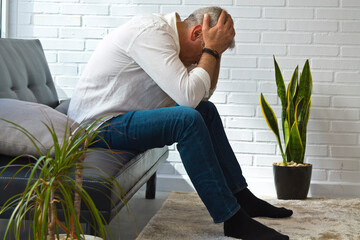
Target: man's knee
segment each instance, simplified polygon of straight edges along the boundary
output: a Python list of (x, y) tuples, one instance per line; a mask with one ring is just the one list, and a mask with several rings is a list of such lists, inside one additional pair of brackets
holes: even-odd
[(197, 110), (190, 107), (187, 107), (181, 106), (179, 107), (178, 107), (180, 115), (185, 118), (194, 119), (195, 119), (199, 117), (199, 114)]
[(200, 124), (203, 122), (203, 119), (200, 113), (195, 109), (189, 107), (185, 107), (181, 106), (182, 107), (178, 107), (179, 111), (179, 115), (182, 120), (184, 121), (185, 125)]
[(218, 112), (216, 106), (212, 102), (208, 101), (202, 101), (198, 106), (196, 109), (198, 111), (203, 115), (209, 116), (210, 115), (218, 114)]
[(206, 124), (201, 114), (196, 110), (192, 108), (188, 107), (178, 107), (177, 112), (177, 118), (176, 137), (176, 141), (180, 143), (183, 140), (188, 138), (188, 136), (196, 136), (194, 139), (197, 137), (201, 137), (204, 133), (208, 131)]
[(200, 103), (196, 109), (198, 111), (199, 111), (203, 118), (206, 122), (211, 121), (215, 118), (218, 118), (219, 116), (219, 114), (216, 107), (212, 102), (208, 101), (204, 101)]
[(197, 108), (199, 108), (211, 110), (216, 110), (216, 107), (212, 102), (208, 101), (203, 101), (201, 102), (200, 102)]

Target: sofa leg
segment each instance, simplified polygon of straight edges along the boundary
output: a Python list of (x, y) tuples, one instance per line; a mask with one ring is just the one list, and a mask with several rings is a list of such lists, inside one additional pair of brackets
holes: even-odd
[(146, 193), (145, 198), (148, 199), (153, 199), (155, 198), (156, 188), (156, 171), (150, 178), (147, 182), (146, 189)]

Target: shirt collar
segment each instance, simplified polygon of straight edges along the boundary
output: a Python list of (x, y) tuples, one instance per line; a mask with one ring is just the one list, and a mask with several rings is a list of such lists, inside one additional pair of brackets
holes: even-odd
[(174, 12), (164, 15), (163, 16), (163, 17), (169, 25), (174, 31), (176, 35), (176, 39), (177, 39), (176, 43), (178, 51), (180, 51), (180, 46), (178, 33), (177, 26), (177, 22), (180, 22), (181, 20), (181, 19), (178, 13)]
[(164, 18), (168, 23), (174, 30), (177, 30), (177, 26), (176, 23), (181, 21), (179, 14), (175, 12), (174, 12), (167, 14), (163, 16)]

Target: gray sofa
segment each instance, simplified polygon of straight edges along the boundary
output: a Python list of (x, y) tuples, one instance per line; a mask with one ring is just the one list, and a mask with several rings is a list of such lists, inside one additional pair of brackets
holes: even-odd
[[(99, 171), (94, 169), (98, 168), (112, 175), (118, 182), (123, 190), (126, 194), (125, 198), (128, 200), (147, 182), (146, 198), (155, 198), (155, 187), (156, 171), (158, 167), (168, 156), (168, 150), (165, 146), (164, 148), (152, 149), (142, 153), (129, 151), (118, 151), (111, 154), (98, 151), (94, 151), (100, 149), (92, 149), (87, 155), (85, 162), (89, 166), (95, 166), (96, 168), (85, 169), (84, 176), (84, 186), (92, 197), (96, 205), (108, 223), (114, 218), (119, 210), (124, 206), (124, 202), (113, 195), (114, 185), (107, 188), (101, 178), (93, 177), (98, 175)], [(0, 99), (15, 99), (42, 104), (46, 105), (61, 112), (66, 113), (69, 101), (65, 101), (60, 104), (53, 81), (41, 44), (39, 40), (4, 39), (0, 39)], [(0, 208), (12, 195), (22, 192), (27, 181), (28, 171), (22, 171), (15, 178), (11, 178), (21, 165), (29, 162), (29, 158), (22, 158), (17, 160), (13, 167), (8, 168), (0, 177)], [(0, 155), (0, 172), (2, 167), (15, 157), (11, 150), (9, 154), (3, 151)], [(86, 206), (82, 206), (81, 216), (84, 223), (91, 223), (91, 217)], [(9, 218), (11, 211), (1, 214), (0, 218)], [(87, 224), (88, 233), (93, 234), (94, 232), (90, 226), (92, 224)]]

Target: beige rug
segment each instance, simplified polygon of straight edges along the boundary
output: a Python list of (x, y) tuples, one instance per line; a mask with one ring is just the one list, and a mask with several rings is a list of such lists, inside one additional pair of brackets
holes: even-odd
[[(297, 240), (360, 240), (360, 199), (314, 199), (310, 198), (306, 200), (288, 200), (266, 199), (270, 202), (278, 206), (282, 206), (294, 210), (292, 218), (282, 219), (257, 218), (255, 219), (268, 226), (273, 228), (282, 233), (290, 236), (290, 239)], [(222, 240), (233, 239), (223, 236), (222, 224), (214, 224), (205, 207), (196, 193), (186, 193), (172, 192), (160, 210), (150, 221), (140, 234), (137, 240)]]

